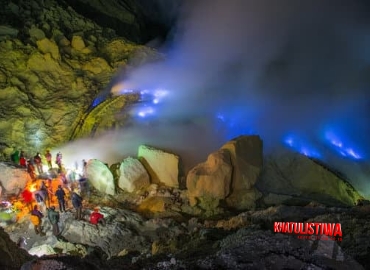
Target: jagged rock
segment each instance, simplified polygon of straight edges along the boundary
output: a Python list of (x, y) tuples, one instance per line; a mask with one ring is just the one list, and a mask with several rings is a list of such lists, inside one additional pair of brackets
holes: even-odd
[[(93, 104), (98, 93), (105, 88), (117, 70), (130, 65), (127, 60), (136, 58), (136, 46), (148, 51), (148, 55), (154, 56), (156, 51), (137, 44), (128, 42), (126, 38), (117, 36), (112, 29), (103, 28), (92, 21), (81, 16), (70, 7), (61, 7), (57, 1), (51, 0), (40, 3), (35, 1), (20, 3), (9, 3), (2, 14), (2, 20), (9, 21), (10, 26), (0, 30), (3, 34), (0, 44), (0, 81), (1, 85), (0, 100), (2, 111), (0, 118), (1, 145), (0, 149), (2, 160), (8, 160), (8, 154), (15, 150), (13, 145), (20, 146), (30, 155), (46, 148), (53, 149), (56, 145), (60, 145), (72, 139), (88, 136), (93, 132), (97, 133), (113, 126), (123, 125), (122, 120), (117, 117), (115, 112), (121, 111), (125, 101), (118, 105), (108, 106), (120, 99), (108, 97), (106, 102), (100, 107)], [(12, 25), (15, 21), (26, 22), (21, 24)], [(118, 50), (111, 43), (119, 44)], [(17, 35), (12, 31), (19, 27)], [(121, 58), (117, 55), (121, 52), (125, 52)], [(117, 53), (110, 54), (110, 49)]]
[(55, 250), (51, 246), (47, 244), (44, 244), (39, 246), (33, 247), (30, 249), (28, 251), (29, 254), (34, 255), (40, 256), (40, 257), (44, 255), (52, 255), (56, 254)]
[(118, 255), (123, 249), (131, 251), (137, 251), (144, 252), (149, 250), (150, 245), (147, 239), (143, 236), (137, 234), (137, 231), (144, 230), (142, 225), (144, 220), (138, 215), (129, 211), (105, 208), (101, 211), (108, 222), (105, 226), (101, 225), (96, 226), (89, 223), (90, 222), (79, 221), (69, 218), (65, 220), (65, 227), (61, 235), (70, 242), (74, 243), (78, 243), (91, 246), (99, 246), (109, 257)]
[(0, 267), (2, 269), (20, 269), (21, 266), (27, 261), (32, 259), (31, 255), (27, 253), (27, 251), (18, 247), (17, 246), (9, 237), (9, 235), (4, 232), (4, 229), (0, 227)]
[(2, 25), (0, 27), (0, 37), (5, 36), (9, 36), (16, 37), (18, 34), (19, 30), (16, 29), (8, 26)]
[(59, 49), (57, 45), (54, 41), (50, 41), (50, 40), (46, 38), (42, 38), (44, 39), (41, 39), (36, 42), (37, 44), (38, 49), (43, 53), (46, 54), (46, 53), (50, 53), (53, 59), (57, 60), (61, 60), (60, 59)]
[(172, 200), (171, 199), (166, 197), (161, 197), (158, 196), (154, 197), (149, 197), (147, 198), (139, 205), (138, 210), (142, 212), (148, 211), (152, 213), (163, 212), (172, 204)]
[[(278, 234), (274, 234), (269, 231), (242, 229), (226, 238), (221, 241), (221, 250), (215, 255), (200, 259), (193, 267), (205, 269), (284, 269), (288, 268), (293, 269), (304, 269), (314, 267), (318, 269), (324, 269), (328, 268), (339, 269), (362, 269), (364, 268), (351, 257), (344, 258), (342, 249), (335, 241), (321, 241), (317, 242), (312, 240), (303, 241), (288, 235)], [(315, 256), (310, 255), (314, 252)], [(222, 260), (216, 259), (221, 257)]]
[(97, 57), (98, 58), (94, 58), (86, 62), (82, 67), (83, 70), (86, 71), (90, 72), (94, 74), (108, 73), (112, 72), (112, 70), (108, 63), (104, 59)]
[(127, 157), (121, 164), (119, 170), (119, 175), (118, 186), (122, 189), (131, 192), (135, 191), (150, 185), (149, 175), (139, 160), (131, 157)]
[(215, 198), (220, 200), (224, 199), (228, 196), (230, 192), (230, 188), (232, 173), (232, 167), (230, 157), (230, 153), (226, 150), (220, 150), (209, 155), (206, 162), (199, 164), (189, 171), (187, 176), (186, 185), (188, 190), (188, 194), (191, 205), (196, 205), (196, 201), (195, 198), (204, 197), (208, 197)]
[(261, 194), (254, 186), (260, 174), (263, 164), (262, 141), (259, 136), (241, 136), (228, 142), (220, 148), (230, 152), (231, 162), (233, 169), (230, 195), (225, 199), (228, 206), (238, 209), (249, 209), (255, 207), (255, 201), (261, 197)]
[(34, 41), (35, 42), (40, 40), (45, 39), (45, 35), (44, 31), (43, 31), (40, 29), (34, 26), (29, 30), (30, 39)]
[[(313, 200), (326, 204), (334, 205), (338, 203), (348, 205), (355, 205), (358, 200), (363, 197), (346, 181), (337, 174), (329, 169), (301, 154), (283, 150), (280, 152), (267, 157), (260, 181), (257, 184), (258, 188), (264, 192), (279, 194), (280, 195), (291, 196), (291, 198), (280, 197), (280, 201), (275, 200), (275, 204), (284, 202), (288, 203), (289, 201), (298, 203), (299, 201), (308, 203)], [(268, 199), (264, 202), (268, 203)]]
[(72, 38), (71, 44), (72, 48), (78, 51), (80, 51), (84, 49), (85, 48), (85, 44), (83, 38), (80, 36), (76, 36), (75, 34)]
[(170, 187), (179, 187), (179, 158), (177, 155), (170, 153), (164, 151), (156, 148), (144, 145), (140, 145), (138, 152), (138, 157), (148, 172), (151, 178), (151, 183), (163, 183)]
[(87, 162), (86, 171), (86, 176), (88, 180), (95, 188), (101, 192), (111, 195), (115, 195), (115, 188), (114, 179), (112, 174), (107, 165), (98, 160), (94, 159), (92, 159)]

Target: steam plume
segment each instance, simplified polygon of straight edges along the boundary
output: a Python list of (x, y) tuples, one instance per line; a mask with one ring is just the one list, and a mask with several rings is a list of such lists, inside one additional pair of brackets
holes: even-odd
[[(116, 94), (122, 94), (125, 89), (166, 89), (170, 92), (157, 107), (155, 120), (143, 125), (138, 123), (134, 128), (128, 128), (117, 134), (109, 134), (96, 142), (97, 147), (102, 148), (108, 143), (107, 136), (116, 138), (119, 152), (110, 157), (122, 156), (135, 151), (138, 144), (146, 143), (172, 150), (187, 157), (190, 165), (203, 160), (209, 152), (218, 148), (228, 139), (243, 134), (258, 133), (264, 141), (267, 153), (276, 145), (288, 142), (288, 146), (307, 155), (325, 159), (342, 168), (345, 162), (358, 159), (368, 164), (370, 149), (370, 132), (369, 65), (370, 55), (367, 51), (370, 47), (369, 22), (365, 15), (369, 9), (364, 1), (292, 1), (203, 0), (187, 2), (173, 31), (173, 40), (166, 45), (168, 61), (141, 67), (128, 74)], [(366, 166), (361, 163), (362, 176), (356, 175), (360, 188), (365, 188)], [(369, 188), (364, 193), (370, 194)]]

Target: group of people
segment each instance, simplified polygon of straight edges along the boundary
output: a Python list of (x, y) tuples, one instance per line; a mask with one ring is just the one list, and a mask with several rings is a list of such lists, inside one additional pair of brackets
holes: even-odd
[[(41, 224), (42, 218), (46, 215), (53, 228), (53, 234), (57, 237), (60, 233), (59, 224), (60, 213), (66, 212), (67, 197), (68, 196), (62, 185), (58, 185), (57, 190), (53, 193), (51, 186), (53, 180), (49, 179), (49, 184), (47, 185), (45, 180), (42, 181), (40, 188), (36, 189), (33, 193), (26, 189), (22, 192), (23, 200), (29, 208), (31, 215), (31, 222), (33, 223), (36, 234), (44, 235), (41, 229)], [(75, 211), (75, 220), (84, 220), (82, 215), (83, 203), (83, 197), (78, 189), (72, 189), (70, 197), (72, 205)], [(90, 223), (96, 225), (100, 224), (105, 225), (105, 221), (104, 217), (96, 207), (90, 216)], [(57, 212), (55, 205), (51, 205), (53, 196), (57, 198), (59, 209)], [(32, 201), (36, 201), (36, 205), (33, 206)]]
[[(60, 232), (59, 225), (60, 213), (66, 212), (66, 199), (65, 201), (66, 194), (62, 186), (60, 184), (55, 194), (58, 200), (59, 212), (54, 205), (50, 205), (46, 208), (46, 212), (40, 211), (39, 208), (40, 204), (34, 205), (30, 213), (30, 219), (34, 226), (35, 233), (44, 236), (45, 234), (42, 230), (41, 223), (42, 225), (42, 219), (46, 213), (46, 215), (48, 219), (52, 226), (52, 231), (55, 236), (59, 236)], [(72, 192), (71, 199), (73, 208), (75, 209), (75, 220), (84, 220), (82, 214), (83, 198), (77, 190)], [(100, 213), (98, 208), (94, 208), (94, 211), (90, 215), (90, 223), (97, 226), (99, 224), (105, 225), (104, 215)]]
[[(60, 184), (55, 192), (53, 192), (52, 185), (52, 179), (42, 180), (41, 185), (36, 187), (36, 191), (32, 192), (26, 188), (22, 193), (23, 200), (30, 212), (30, 219), (34, 227), (35, 233), (39, 235), (45, 235), (41, 226), (43, 218), (47, 217), (52, 226), (52, 231), (55, 236), (59, 236), (60, 232), (59, 224), (60, 218), (60, 213), (65, 213), (67, 204), (69, 197), (75, 212), (75, 220), (84, 220), (83, 216), (83, 196), (89, 196), (89, 190), (88, 181), (86, 177), (86, 169), (87, 163), (84, 159), (82, 162), (83, 175), (78, 179), (68, 181), (64, 168), (62, 168), (62, 153), (58, 151), (55, 161), (58, 167), (58, 172)], [(12, 156), (12, 161), (17, 164), (26, 168), (32, 179), (35, 185), (37, 180), (44, 172), (42, 164), (43, 158), (39, 152), (31, 159), (26, 159), (24, 151), (16, 151)], [(91, 224), (96, 225), (101, 224), (105, 225), (105, 220), (104, 215), (100, 213), (98, 208), (94, 208), (90, 215), (89, 220)], [(52, 155), (49, 149), (45, 151), (44, 158), (49, 169), (53, 169), (52, 162)], [(55, 198), (58, 200), (59, 212), (53, 204)], [(78, 184), (78, 188), (74, 185)]]
[[(36, 176), (41, 174), (44, 173), (43, 166), (43, 158), (39, 152), (35, 153), (37, 154), (31, 158), (27, 158), (24, 151), (21, 151), (17, 150), (11, 154), (11, 161), (20, 166), (26, 168), (32, 180), (36, 180)], [(52, 155), (49, 149), (45, 151), (44, 157), (49, 170), (53, 169), (52, 160)], [(61, 152), (60, 151), (56, 154), (55, 163), (58, 167), (58, 173), (62, 172), (62, 159), (63, 157)], [(37, 175), (36, 173), (37, 170)]]

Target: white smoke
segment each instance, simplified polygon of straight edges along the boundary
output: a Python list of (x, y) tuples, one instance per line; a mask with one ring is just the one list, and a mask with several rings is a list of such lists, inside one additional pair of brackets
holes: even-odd
[[(324, 133), (328, 129), (335, 130), (347, 144), (359, 151), (366, 160), (370, 159), (369, 116), (368, 70), (370, 55), (367, 51), (370, 47), (369, 24), (366, 15), (367, 6), (359, 1), (311, 1), (283, 0), (279, 1), (249, 0), (187, 1), (173, 32), (173, 39), (167, 45), (167, 61), (147, 65), (130, 72), (120, 84), (119, 89), (167, 89), (169, 94), (158, 109), (156, 120), (126, 128), (122, 131), (100, 137), (86, 143), (97, 158), (111, 162), (115, 159), (136, 154), (137, 146), (144, 143), (178, 152), (192, 165), (203, 160), (209, 152), (221, 146), (226, 140), (243, 133), (256, 133), (261, 135), (267, 150), (284, 141), (285, 136), (292, 134), (322, 148), (325, 143)], [(366, 181), (361, 178), (361, 189)]]

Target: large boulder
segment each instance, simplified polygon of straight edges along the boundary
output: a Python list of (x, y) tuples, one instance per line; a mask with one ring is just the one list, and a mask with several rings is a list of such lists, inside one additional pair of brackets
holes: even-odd
[(271, 193), (285, 196), (276, 196), (274, 204), (284, 203), (308, 202), (314, 200), (324, 204), (333, 205), (341, 204), (348, 205), (355, 205), (362, 197), (353, 187), (349, 182), (344, 179), (342, 175), (338, 172), (329, 168), (324, 164), (309, 158), (301, 154), (286, 150), (280, 150), (266, 157), (264, 168), (261, 176), (261, 180), (257, 183), (258, 188), (265, 193), (270, 193), (267, 198), (271, 198)]
[(191, 205), (195, 205), (197, 202), (196, 198), (201, 198), (208, 197), (220, 200), (224, 199), (229, 195), (233, 170), (229, 151), (222, 149), (209, 155), (206, 162), (199, 164), (189, 171), (187, 177), (186, 184), (188, 191), (189, 200)]
[(164, 151), (150, 146), (144, 145), (140, 145), (138, 152), (138, 157), (148, 172), (151, 178), (151, 183), (162, 183), (170, 187), (179, 187), (179, 168), (180, 164), (179, 160), (179, 156)]
[(18, 194), (20, 193), (20, 191), (24, 189), (26, 185), (28, 180), (30, 180), (30, 176), (29, 175), (24, 168), (20, 168), (7, 163), (0, 163), (1, 178), (0, 181), (0, 197), (2, 196)]
[(133, 192), (134, 191), (150, 185), (149, 175), (144, 167), (140, 161), (135, 158), (129, 157), (124, 159), (120, 166), (119, 171), (119, 178), (118, 183), (118, 187), (129, 192)]
[(95, 188), (101, 192), (111, 195), (115, 195), (115, 187), (113, 175), (107, 165), (100, 161), (96, 159), (92, 159), (87, 162), (86, 169), (86, 176), (90, 184), (92, 184)]
[(138, 231), (142, 230), (144, 221), (139, 215), (128, 210), (116, 209), (106, 207), (100, 210), (108, 222), (105, 226), (100, 225), (96, 226), (87, 222), (79, 221), (69, 218), (65, 220), (66, 224), (62, 234), (63, 237), (70, 242), (74, 243), (78, 243), (91, 246), (99, 246), (109, 257), (118, 255), (122, 250), (137, 251), (141, 252), (148, 251), (150, 245), (148, 239), (138, 233)]
[(259, 136), (255, 135), (250, 136), (240, 136), (228, 142), (220, 148), (230, 152), (231, 162), (233, 168), (230, 194), (226, 199), (227, 205), (233, 208), (240, 209), (251, 209), (255, 207), (255, 201), (263, 195), (255, 188), (255, 184), (261, 172), (263, 163), (263, 148), (262, 150), (263, 143)]

